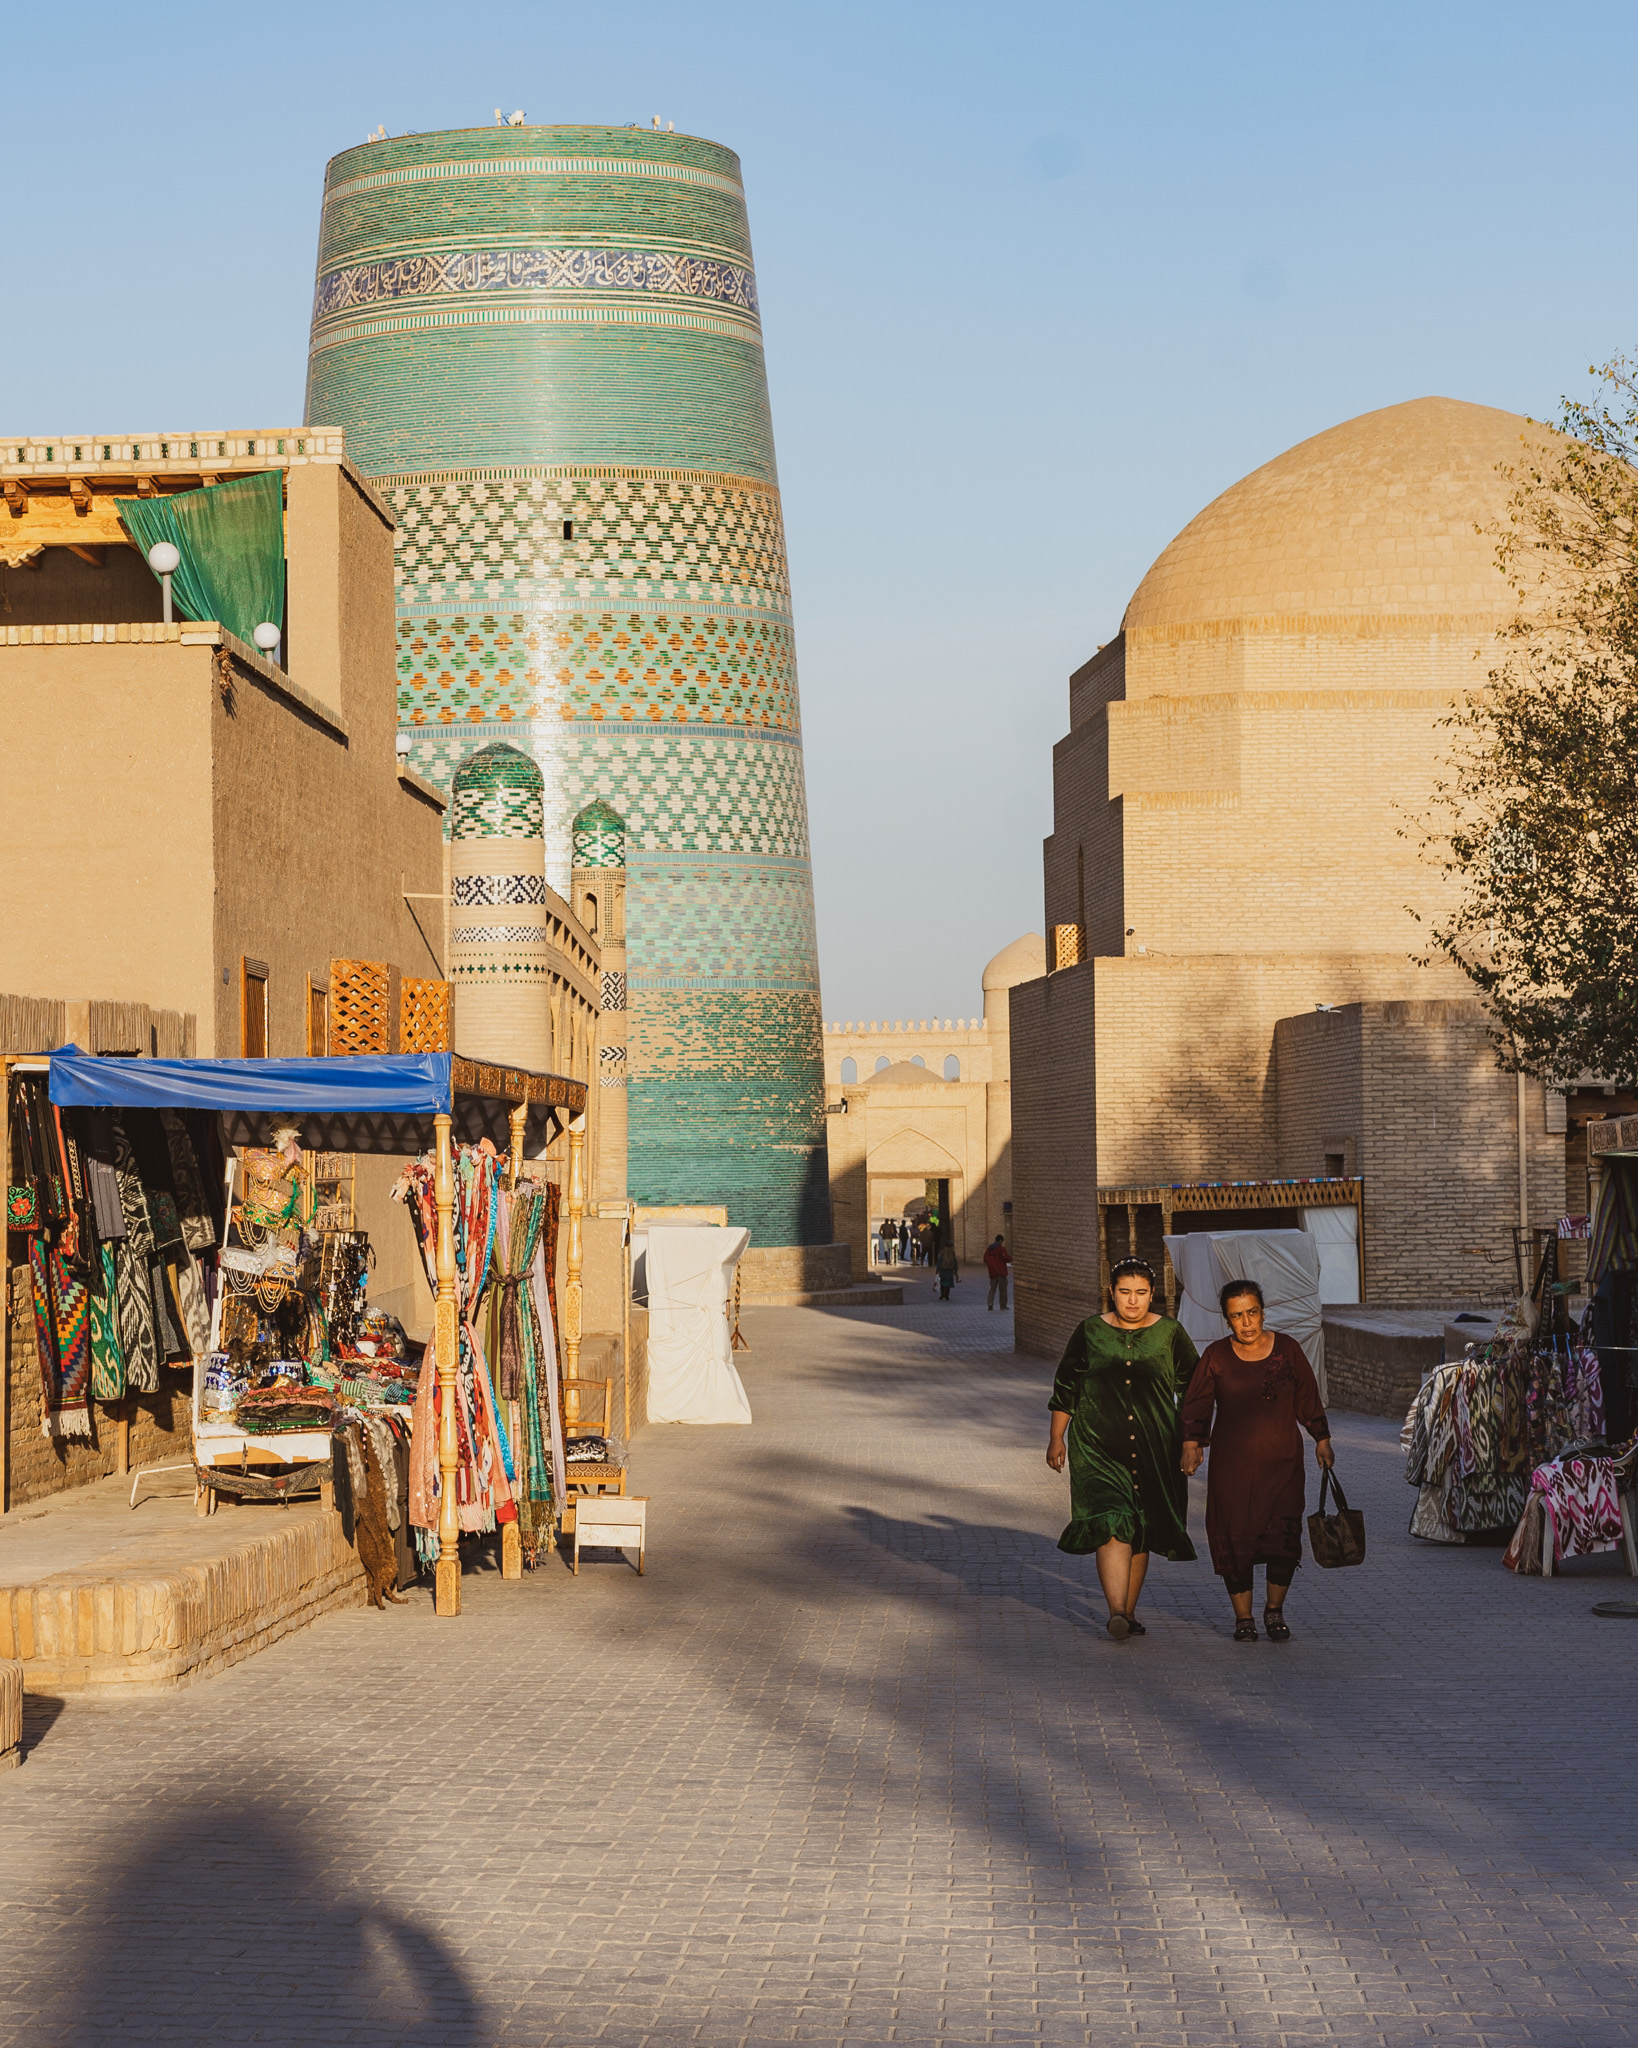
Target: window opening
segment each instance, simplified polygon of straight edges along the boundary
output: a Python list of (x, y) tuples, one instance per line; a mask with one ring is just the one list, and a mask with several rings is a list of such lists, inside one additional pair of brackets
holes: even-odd
[(267, 1058), (269, 1044), (268, 985), (268, 969), (266, 963), (243, 957), (242, 962), (242, 1056), (246, 1058)]
[(857, 1083), (857, 1061), (850, 1056), (843, 1059), (840, 1072), (841, 1081), (845, 1084)]
[(961, 1066), (959, 1058), (953, 1054), (946, 1057), (943, 1066), (943, 1073), (946, 1081), (958, 1081), (961, 1077)]

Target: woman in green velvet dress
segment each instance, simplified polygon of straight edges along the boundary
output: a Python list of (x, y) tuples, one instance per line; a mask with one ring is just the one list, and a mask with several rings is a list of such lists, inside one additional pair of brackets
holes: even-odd
[(1094, 1554), (1109, 1613), (1106, 1627), (1117, 1640), (1146, 1633), (1135, 1613), (1152, 1548), (1174, 1561), (1191, 1561), (1197, 1555), (1187, 1533), (1187, 1483), (1182, 1472), (1179, 1400), (1199, 1357), (1182, 1325), (1152, 1311), (1155, 1275), (1146, 1261), (1126, 1258), (1113, 1268), (1111, 1309), (1079, 1326), (1065, 1351), (1050, 1400), (1051, 1424), (1047, 1461), (1054, 1471), (1071, 1468), (1071, 1519), (1057, 1547), (1073, 1554)]

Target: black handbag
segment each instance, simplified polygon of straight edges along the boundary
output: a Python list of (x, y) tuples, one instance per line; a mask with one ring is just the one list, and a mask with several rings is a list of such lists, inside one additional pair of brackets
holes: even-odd
[[(1363, 1513), (1349, 1508), (1342, 1487), (1333, 1470), (1328, 1468), (1322, 1472), (1317, 1510), (1307, 1517), (1310, 1551), (1316, 1564), (1324, 1568), (1340, 1568), (1362, 1564), (1366, 1555), (1366, 1536)], [(1336, 1511), (1328, 1514), (1326, 1510), (1327, 1488), (1334, 1489)]]

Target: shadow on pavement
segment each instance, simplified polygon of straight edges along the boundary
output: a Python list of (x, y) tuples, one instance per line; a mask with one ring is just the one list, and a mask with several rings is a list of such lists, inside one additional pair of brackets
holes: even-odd
[(25, 1694), (22, 1709), (22, 1755), (25, 1760), (42, 1745), (64, 1710), (66, 1703), (63, 1699), (47, 1695)]
[[(319, 2044), (437, 2044), (440, 2048), (475, 2048), (491, 2039), (476, 1995), (451, 1949), (425, 1925), (369, 1899), (367, 1870), (378, 1863), (367, 1813), (351, 1813), (322, 1839), (285, 1821), (270, 1804), (225, 1799), (181, 1812), (86, 1879), (83, 1908), (58, 1932), (55, 1951), (61, 1975), (48, 2039), (74, 2047), (125, 2033), (181, 2044), (275, 2040)], [(357, 1891), (348, 1883), (334, 1848), (344, 1824), (356, 1827)], [(270, 1767), (299, 1765), (299, 1744), (286, 1745), (270, 1730)]]
[(906, 1563), (931, 1567), (974, 1597), (1015, 1598), (1079, 1629), (1093, 1629), (1102, 1635), (1105, 1611), (1095, 1580), (1059, 1568), (1063, 1558), (1053, 1540), (1036, 1531), (968, 1521), (937, 1513), (918, 1520), (893, 1517), (857, 1504), (841, 1510), (855, 1537)]

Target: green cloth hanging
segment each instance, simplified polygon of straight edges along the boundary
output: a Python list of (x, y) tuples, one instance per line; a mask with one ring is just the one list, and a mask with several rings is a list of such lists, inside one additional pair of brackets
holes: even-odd
[(122, 521), (145, 560), (154, 544), (167, 540), (176, 546), (182, 559), (171, 580), (174, 606), (188, 620), (214, 620), (248, 644), (257, 625), (268, 622), (284, 629), (285, 573), (282, 470), (267, 470), (193, 491), (153, 498), (116, 500)]

